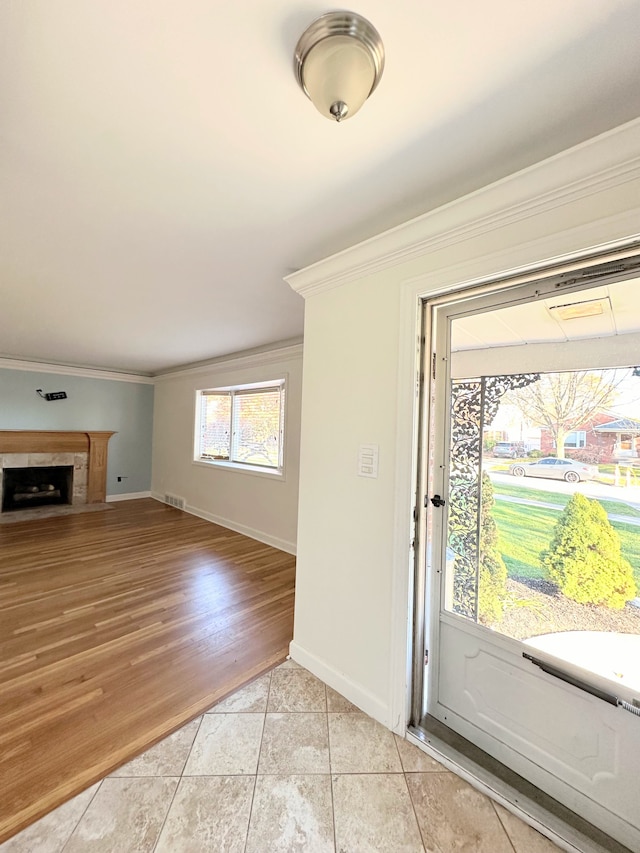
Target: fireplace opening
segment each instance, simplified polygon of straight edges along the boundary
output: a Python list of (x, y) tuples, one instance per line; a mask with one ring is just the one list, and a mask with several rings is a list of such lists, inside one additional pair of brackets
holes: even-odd
[(72, 497), (73, 465), (65, 466), (14, 468), (3, 468), (2, 512), (7, 512), (51, 505), (72, 503)]

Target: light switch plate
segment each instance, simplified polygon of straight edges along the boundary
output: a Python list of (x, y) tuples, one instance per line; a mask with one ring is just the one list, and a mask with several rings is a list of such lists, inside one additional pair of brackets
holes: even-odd
[(359, 446), (358, 459), (358, 475), (364, 477), (377, 478), (378, 474), (378, 469), (379, 447), (377, 444), (364, 444)]

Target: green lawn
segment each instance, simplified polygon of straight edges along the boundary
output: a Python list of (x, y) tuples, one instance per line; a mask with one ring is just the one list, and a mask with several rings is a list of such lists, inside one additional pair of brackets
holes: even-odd
[[(499, 534), (498, 546), (503, 556), (510, 577), (545, 578), (539, 559), (540, 552), (549, 546), (559, 514), (556, 510), (496, 501), (492, 513), (497, 525)], [(614, 521), (612, 524), (620, 536), (623, 555), (632, 565), (637, 586), (640, 591), (640, 528), (635, 526)]]
[[(525, 486), (493, 483), (493, 490), (496, 495), (501, 494), (507, 496), (539, 501), (545, 503), (551, 503), (564, 507), (571, 495), (551, 491), (533, 490)], [(640, 511), (634, 507), (622, 502), (610, 500), (598, 500), (608, 513), (640, 518)]]
[(539, 559), (539, 552), (547, 547), (553, 535), (553, 529), (560, 515), (554, 510), (497, 501), (491, 511), (496, 522), (499, 534), (498, 546), (507, 568), (510, 577), (543, 578), (544, 574)]
[(498, 463), (492, 463), (491, 468), (492, 471), (500, 473), (509, 473), (510, 466), (519, 462), (527, 462), (531, 460), (525, 459), (517, 459), (515, 460), (511, 460)]

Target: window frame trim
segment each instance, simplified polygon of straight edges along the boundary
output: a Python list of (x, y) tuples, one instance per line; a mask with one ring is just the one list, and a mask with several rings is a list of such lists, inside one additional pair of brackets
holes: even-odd
[[(225, 469), (236, 472), (252, 474), (285, 481), (288, 408), (287, 397), (288, 374), (281, 374), (274, 379), (256, 382), (195, 389), (194, 424), (194, 444), (192, 464), (203, 467)], [(280, 437), (279, 446), (280, 466), (271, 466), (244, 462), (232, 459), (233, 435), (233, 396), (247, 396), (252, 393), (258, 393), (276, 389), (282, 396), (284, 392), (284, 403), (281, 398)], [(229, 445), (230, 459), (207, 458), (201, 455), (202, 400), (204, 396), (229, 393), (231, 402), (230, 411), (230, 428), (231, 432)]]
[[(568, 433), (565, 439), (564, 445), (566, 449), (572, 450), (585, 449), (587, 446), (587, 430), (573, 430)], [(567, 438), (572, 435), (576, 435), (576, 444), (567, 444)], [(583, 443), (579, 444), (581, 440)]]

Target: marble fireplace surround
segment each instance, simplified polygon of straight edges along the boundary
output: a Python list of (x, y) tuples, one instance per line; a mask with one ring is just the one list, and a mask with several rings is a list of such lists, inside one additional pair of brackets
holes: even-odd
[[(106, 485), (108, 442), (114, 431), (48, 431), (0, 430), (0, 471), (5, 468), (26, 467), (44, 467), (62, 465), (74, 465), (73, 482), (72, 505), (97, 503), (104, 502), (106, 497)], [(0, 475), (0, 505), (2, 497), (2, 479)]]

